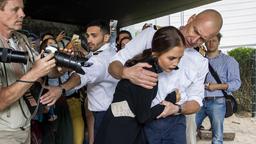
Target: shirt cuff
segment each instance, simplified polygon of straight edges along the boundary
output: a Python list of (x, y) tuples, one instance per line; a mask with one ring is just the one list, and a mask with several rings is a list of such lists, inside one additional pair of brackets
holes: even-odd
[(193, 100), (197, 102), (200, 106), (201, 108), (203, 105), (202, 101), (203, 99), (202, 98), (195, 96), (191, 97), (187, 100), (189, 101), (192, 101)]

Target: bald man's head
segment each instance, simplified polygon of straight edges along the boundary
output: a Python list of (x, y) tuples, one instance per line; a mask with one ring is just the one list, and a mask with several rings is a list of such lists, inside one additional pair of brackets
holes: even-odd
[(216, 32), (217, 33), (212, 36), (215, 36), (218, 32), (219, 34), (220, 29), (221, 29), (223, 24), (223, 20), (221, 14), (217, 11), (213, 9), (209, 9), (205, 10), (200, 13), (196, 16), (196, 20), (201, 21), (207, 22), (214, 28), (215, 28)]
[(183, 27), (181, 27), (181, 31), (183, 34), (186, 40), (186, 46), (189, 47), (195, 47), (200, 45), (210, 39), (214, 36), (218, 34), (223, 24), (223, 20), (221, 14), (217, 11), (212, 9), (208, 9), (203, 11), (197, 15), (194, 15), (190, 17), (187, 24)]

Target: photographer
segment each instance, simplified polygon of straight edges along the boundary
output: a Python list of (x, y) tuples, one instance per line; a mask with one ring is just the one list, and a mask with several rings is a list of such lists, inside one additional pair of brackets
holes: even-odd
[[(19, 51), (27, 51), (29, 56), (28, 64), (14, 63), (4, 63), (0, 60), (0, 143), (11, 144), (30, 144), (30, 113), (28, 107), (24, 101), (23, 96), (28, 89), (33, 85), (33, 83), (49, 73), (54, 66), (55, 68), (55, 59), (53, 59), (54, 54), (50, 54), (40, 60), (41, 55), (35, 58), (35, 53), (30, 47), (27, 38), (23, 35), (16, 31), (22, 29), (22, 23), (25, 16), (23, 9), (24, 7), (23, 0), (0, 0), (0, 48), (12, 48)], [(35, 101), (31, 100), (32, 104), (35, 104)], [(7, 57), (11, 55), (8, 54)]]

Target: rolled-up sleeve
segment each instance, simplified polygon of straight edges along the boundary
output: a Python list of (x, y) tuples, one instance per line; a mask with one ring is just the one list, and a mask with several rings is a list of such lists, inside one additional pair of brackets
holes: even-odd
[(141, 32), (129, 42), (125, 45), (125, 48), (124, 48), (117, 53), (112, 59), (111, 62), (115, 61), (119, 61), (123, 64), (128, 60), (141, 53), (146, 49), (151, 48), (151, 42), (154, 34), (156, 30), (155, 31), (153, 27), (152, 29), (151, 27), (146, 29)]
[(107, 67), (106, 62), (103, 61), (104, 58), (98, 57), (91, 57), (93, 58), (89, 59), (90, 62), (94, 64), (93, 65), (89, 67), (83, 67), (83, 69), (85, 73), (84, 75), (79, 74), (81, 81), (80, 85), (75, 88), (75, 89), (79, 89), (84, 86), (88, 83), (93, 83), (101, 81), (104, 79), (107, 73), (106, 71)]
[(205, 94), (204, 83), (206, 75), (207, 74), (209, 70), (208, 69), (208, 60), (206, 59), (203, 60), (200, 66), (201, 67), (197, 67), (201, 70), (198, 70), (197, 77), (195, 79), (188, 88), (186, 92), (187, 92), (188, 97), (188, 101), (194, 100), (199, 103), (200, 107), (201, 106), (203, 105), (202, 101), (204, 97)]

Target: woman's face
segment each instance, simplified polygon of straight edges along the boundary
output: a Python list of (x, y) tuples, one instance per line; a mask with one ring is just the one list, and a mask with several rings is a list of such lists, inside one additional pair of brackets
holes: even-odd
[(48, 47), (49, 45), (54, 46), (56, 45), (56, 41), (52, 39), (49, 39), (47, 42)]
[(121, 42), (121, 48), (124, 48), (126, 44), (131, 40), (127, 38), (128, 39), (123, 39)]
[(162, 54), (158, 57), (158, 63), (162, 70), (166, 72), (170, 72), (177, 67), (178, 64), (180, 60), (184, 53), (184, 47), (182, 46), (177, 46), (173, 48), (166, 52)]

